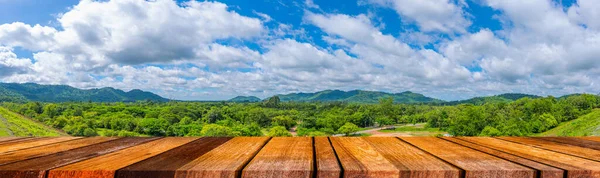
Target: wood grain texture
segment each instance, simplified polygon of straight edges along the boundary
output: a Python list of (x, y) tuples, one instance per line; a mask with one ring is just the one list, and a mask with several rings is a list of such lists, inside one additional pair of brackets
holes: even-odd
[(485, 146), (504, 152), (552, 166), (563, 169), (567, 171), (567, 177), (600, 177), (600, 162), (590, 160), (568, 155), (552, 151), (542, 149), (530, 146), (511, 142), (494, 138), (484, 137), (459, 137), (459, 139), (465, 140), (480, 145)]
[(373, 146), (375, 149), (400, 170), (400, 177), (423, 178), (431, 177), (448, 178), (458, 178), (460, 175), (460, 170), (451, 165), (448, 164), (437, 158), (394, 137), (364, 137), (363, 139)]
[(0, 153), (13, 151), (28, 148), (44, 145), (55, 143), (62, 142), (75, 139), (80, 139), (80, 137), (43, 137), (43, 138), (27, 140), (0, 145)]
[(274, 178), (283, 177), (306, 178), (311, 178), (313, 174), (313, 164), (314, 160), (313, 155), (313, 145), (312, 138), (308, 137), (277, 137), (271, 139), (248, 164), (242, 171), (242, 177), (257, 178)]
[(0, 142), (0, 146), (8, 144), (11, 144), (19, 142), (23, 142), (28, 140), (32, 140), (43, 139), (45, 138), (39, 137), (22, 137), (18, 139), (14, 139), (6, 140), (2, 142)]
[(77, 139), (73, 140), (45, 145), (41, 146), (14, 151), (10, 152), (0, 153), (0, 165), (2, 165), (27, 159), (48, 155), (55, 153), (72, 149), (86, 146), (103, 142), (113, 140), (118, 138), (114, 137), (91, 137), (89, 138)]
[(136, 138), (128, 137), (101, 143), (90, 146), (78, 148), (45, 156), (12, 163), (0, 166), (0, 177), (5, 178), (43, 178), (48, 170), (84, 160), (110, 153), (119, 150), (154, 140), (159, 138), (148, 137)]
[(65, 166), (50, 170), (47, 178), (70, 178), (74, 177), (81, 178), (111, 178), (115, 177), (115, 173), (117, 170), (172, 149), (198, 139), (199, 138), (183, 137), (167, 137), (169, 138), (164, 138), (138, 145), (114, 152), (101, 156), (96, 157)]
[(597, 161), (600, 161), (600, 151), (588, 148), (581, 147), (560, 143), (550, 141), (540, 140), (530, 138), (520, 137), (497, 137), (500, 139), (514, 142), (523, 144), (540, 148), (550, 150), (561, 153), (585, 158)]
[(267, 137), (236, 137), (187, 164), (176, 171), (175, 177), (182, 178), (204, 178), (202, 177), (211, 178), (215, 177), (228, 178), (233, 178), (241, 176), (241, 170), (258, 152), (267, 142), (271, 138)]
[(596, 150), (600, 150), (600, 142), (593, 141), (589, 140), (582, 139), (571, 137), (533, 137), (531, 138), (543, 140), (552, 141), (560, 143), (563, 143), (576, 146), (594, 149)]
[(433, 137), (401, 137), (401, 139), (450, 163), (464, 170), (465, 172), (465, 177), (484, 177), (507, 178), (519, 177), (526, 178), (533, 178), (535, 174), (535, 171), (529, 168), (519, 165), (513, 163), (466, 147), (464, 147), (448, 141)]
[(600, 142), (600, 137), (595, 137), (589, 136), (591, 137), (578, 137), (576, 138), (587, 140), (593, 141)]
[(390, 162), (366, 141), (359, 137), (331, 137), (330, 139), (339, 159), (343, 169), (343, 173), (344, 177), (392, 177), (396, 178), (400, 176), (400, 171)]
[(536, 170), (536, 177), (539, 175), (540, 178), (563, 178), (566, 173), (562, 170), (554, 167), (543, 164), (510, 154), (489, 148), (488, 147), (482, 146), (469, 142), (452, 137), (443, 137), (441, 138), (463, 146), (467, 147), (501, 158)]
[(8, 141), (12, 140), (21, 139), (21, 137), (0, 137), (0, 143), (5, 142), (3, 141)]
[(173, 178), (175, 175), (175, 171), (184, 165), (194, 160), (231, 139), (231, 138), (208, 137), (204, 137), (168, 151), (161, 154), (126, 167), (117, 171), (117, 178), (146, 178), (150, 177), (157, 178)]
[(329, 138), (325, 137), (315, 137), (314, 140), (315, 154), (317, 173), (317, 178), (339, 178), (341, 175), (341, 171), (340, 164), (338, 161), (337, 157), (329, 140)]

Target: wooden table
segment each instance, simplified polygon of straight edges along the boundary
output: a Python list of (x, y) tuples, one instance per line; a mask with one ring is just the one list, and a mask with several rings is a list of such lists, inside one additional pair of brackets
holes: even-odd
[(123, 137), (90, 137), (12, 138), (0, 138), (0, 178), (18, 177), (53, 178), (77, 177), (84, 178), (132, 178), (153, 177), (162, 178), (227, 177), (255, 177), (259, 178), (282, 177), (290, 178), (371, 177), (438, 177), (447, 178), (474, 177), (497, 178), (527, 178), (600, 177), (600, 137), (549, 137), (545, 138), (527, 137), (398, 137), (242, 137), (228, 138), (206, 137)]

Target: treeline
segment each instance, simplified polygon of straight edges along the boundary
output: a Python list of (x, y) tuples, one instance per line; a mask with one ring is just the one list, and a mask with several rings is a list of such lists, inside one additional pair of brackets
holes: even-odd
[(450, 106), (394, 104), (392, 98), (383, 99), (377, 104), (351, 104), (339, 102), (317, 103), (302, 103), (282, 102), (276, 97), (260, 103), (194, 102), (147, 102), (125, 103), (93, 103), (89, 102), (49, 103), (30, 102), (26, 103), (1, 103), (4, 107), (76, 136), (93, 136), (97, 135), (110, 136), (261, 136), (291, 136), (290, 130), (296, 130), (298, 136), (320, 136), (336, 134), (348, 134), (356, 132), (359, 128), (406, 123), (427, 123), (427, 127), (435, 127), (456, 136), (473, 136), (477, 135), (492, 136), (506, 135), (517, 136), (530, 135), (543, 132), (556, 126), (560, 123), (571, 120), (583, 115), (600, 106), (599, 96), (583, 94), (562, 98), (546, 97), (533, 99), (525, 98), (513, 102), (487, 103), (480, 105), (465, 104)]

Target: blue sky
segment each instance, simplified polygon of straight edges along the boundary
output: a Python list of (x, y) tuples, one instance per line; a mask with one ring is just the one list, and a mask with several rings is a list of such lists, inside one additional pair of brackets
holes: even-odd
[(600, 5), (592, 0), (532, 0), (524, 2), (513, 0), (334, 0), (180, 1), (162, 0), (84, 1), (0, 0), (0, 71), (0, 82), (33, 82), (47, 84), (65, 84), (81, 88), (113, 87), (128, 90), (137, 88), (152, 91), (169, 98), (192, 100), (211, 100), (226, 99), (239, 95), (253, 95), (263, 98), (275, 94), (297, 92), (312, 92), (329, 89), (353, 90), (357, 89), (393, 92), (412, 91), (447, 100), (465, 99), (470, 97), (515, 92), (543, 95), (559, 95), (584, 92), (599, 93), (596, 86), (600, 79), (600, 23), (596, 20), (600, 12)]

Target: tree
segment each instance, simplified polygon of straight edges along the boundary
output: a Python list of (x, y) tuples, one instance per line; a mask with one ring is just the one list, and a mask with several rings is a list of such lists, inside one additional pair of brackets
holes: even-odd
[(350, 122), (346, 123), (341, 127), (338, 130), (339, 133), (342, 133), (346, 135), (347, 136), (356, 132), (359, 131), (359, 127), (352, 123), (348, 123)]
[(215, 124), (208, 124), (203, 127), (201, 133), (203, 136), (212, 137), (221, 137), (232, 136), (236, 136), (230, 128), (223, 126)]
[(294, 126), (296, 125), (296, 121), (291, 118), (292, 117), (286, 116), (277, 116), (272, 119), (272, 124), (275, 126), (283, 126), (287, 129), (289, 130), (290, 129)]
[(486, 126), (479, 135), (480, 136), (490, 136), (494, 137), (497, 136), (501, 136), (502, 134), (499, 130), (495, 128), (490, 126)]
[(266, 104), (265, 102), (266, 107), (274, 108), (278, 107), (280, 103), (280, 99), (279, 96), (274, 96), (270, 98), (266, 101)]
[(282, 126), (273, 126), (269, 131), (267, 135), (273, 137), (288, 137), (292, 136), (286, 128)]

